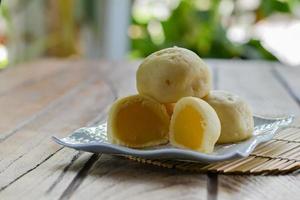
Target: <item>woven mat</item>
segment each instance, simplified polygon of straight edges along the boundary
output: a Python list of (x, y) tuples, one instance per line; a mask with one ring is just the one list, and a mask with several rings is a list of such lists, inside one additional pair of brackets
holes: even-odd
[(293, 172), (300, 169), (300, 127), (294, 126), (290, 126), (289, 128), (282, 131), (277, 134), (271, 141), (264, 143), (260, 145), (251, 153), (249, 157), (240, 159), (233, 160), (210, 164), (204, 164), (193, 162), (187, 162), (167, 160), (158, 160), (146, 159), (129, 156), (128, 158), (135, 161), (167, 168), (172, 168), (181, 170), (198, 172), (203, 173), (237, 174), (276, 175), (281, 174), (285, 174)]

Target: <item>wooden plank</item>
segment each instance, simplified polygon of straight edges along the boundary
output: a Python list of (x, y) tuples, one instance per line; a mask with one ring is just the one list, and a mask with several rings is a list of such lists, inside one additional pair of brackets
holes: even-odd
[[(27, 74), (31, 74), (26, 82), (27, 83), (15, 81), (7, 83), (14, 85), (13, 89), (9, 84), (8, 87), (12, 89), (8, 92), (8, 91), (0, 96), (0, 108), (1, 112), (0, 121), (0, 141), (4, 140), (29, 122), (33, 120), (54, 104), (68, 92), (72, 89), (76, 87), (82, 82), (86, 80), (92, 73), (92, 68), (85, 66), (83, 62), (77, 62), (73, 63), (67, 62), (62, 62), (61, 65), (60, 70), (56, 70), (56, 72), (46, 76), (44, 72), (43, 77), (39, 71), (51, 71), (51, 64), (45, 64), (38, 67), (30, 67), (28, 70)], [(7, 80), (13, 79), (16, 73), (11, 73), (6, 76)], [(34, 65), (34, 66), (38, 66), (39, 63)]]
[[(86, 125), (100, 115), (102, 110), (110, 103), (113, 97), (109, 94), (109, 88), (105, 88), (102, 81), (95, 81), (94, 83), (85, 85), (77, 92), (73, 93), (63, 102), (56, 107), (48, 111), (47, 115), (42, 116), (37, 119), (20, 130), (18, 132), (1, 143), (0, 148), (0, 188), (6, 186), (25, 173), (49, 158), (54, 153), (60, 149), (61, 147), (55, 144), (51, 139), (51, 135), (55, 135), (61, 137), (69, 133), (75, 129)], [(98, 89), (102, 87), (102, 91)]]
[(299, 174), (294, 176), (245, 176), (231, 176), (219, 175), (219, 199), (230, 200), (250, 200), (255, 199), (274, 200), (285, 199), (294, 200), (298, 200), (300, 193), (299, 189), (300, 185), (300, 178)]
[(140, 62), (138, 61), (126, 61), (128, 62), (120, 61), (112, 61), (110, 65), (111, 65), (111, 67), (108, 72), (107, 70), (105, 76), (107, 82), (110, 83), (111, 87), (115, 89), (115, 94), (116, 92), (118, 97), (122, 97), (133, 94), (137, 94), (136, 85), (136, 71)]
[[(76, 69), (72, 66), (67, 69), (71, 77), (66, 72), (64, 76), (59, 76), (60, 80), (56, 76), (52, 76), (46, 85), (50, 87), (49, 83), (53, 83), (59, 80), (58, 84), (63, 82), (72, 83), (79, 76), (72, 76), (74, 71), (84, 78), (79, 78), (80, 83), (73, 85), (67, 89), (61, 97), (48, 107), (43, 108), (43, 113), (38, 116), (20, 128), (12, 135), (1, 142), (0, 149), (0, 188), (5, 188), (16, 180), (28, 173), (49, 159), (54, 154), (62, 148), (54, 143), (50, 140), (50, 135), (62, 136), (69, 133), (75, 129), (93, 122), (101, 117), (103, 111), (114, 98), (113, 94), (109, 85), (99, 79), (101, 71), (91, 65), (89, 66), (83, 65), (80, 69)], [(38, 86), (41, 81), (37, 81), (35, 84), (31, 84), (32, 91), (43, 93)], [(31, 99), (21, 96), (15, 101), (19, 103), (30, 103)], [(15, 97), (7, 93), (5, 98), (11, 97), (12, 99)], [(33, 94), (22, 93), (24, 96)], [(50, 90), (44, 90), (44, 94)], [(61, 90), (55, 90), (59, 93)], [(55, 91), (52, 92), (55, 96)], [(23, 99), (27, 100), (22, 102)]]
[(40, 80), (50, 75), (52, 75), (59, 72), (69, 65), (73, 61), (67, 60), (48, 59), (44, 59), (42, 60), (37, 60), (21, 64), (16, 66), (12, 66), (4, 70), (0, 71), (0, 96), (25, 84), (31, 84), (36, 81)]
[(51, 135), (56, 135), (60, 137), (70, 133), (72, 130), (86, 125), (100, 115), (104, 108), (110, 103), (113, 98), (109, 88), (102, 81), (96, 80), (92, 80), (90, 83), (82, 85), (82, 87), (77, 88), (76, 91), (71, 91), (67, 97), (60, 103), (56, 107), (49, 109), (46, 113), (16, 132), (16, 133), (2, 142), (0, 146), (0, 188), (5, 186), (13, 181), (20, 176), (33, 168), (40, 163), (47, 159), (61, 147), (55, 144), (51, 139)]
[(177, 171), (173, 169), (159, 168), (130, 161), (126, 159), (113, 157), (103, 154), (93, 167), (87, 177), (83, 181), (81, 185), (75, 190), (71, 190), (66, 194), (69, 198), (76, 199), (80, 199), (84, 198), (89, 199), (128, 199), (126, 198), (135, 199), (206, 199), (206, 177), (200, 174)]
[(6, 188), (0, 193), (0, 197), (3, 197), (3, 199), (14, 199), (27, 197), (25, 199), (41, 199), (42, 197), (46, 197), (49, 199), (58, 199), (65, 189), (72, 181), (79, 171), (83, 168), (85, 163), (91, 158), (91, 154), (74, 151), (73, 149), (63, 148), (55, 154), (50, 158), (44, 162), (35, 169), (27, 173), (21, 178), (17, 180)]
[(274, 67), (273, 63), (254, 61), (230, 61), (228, 62), (217, 63), (218, 83), (218, 89), (228, 90), (239, 95), (249, 102), (253, 109), (255, 114), (270, 116), (279, 116), (289, 114), (293, 114), (300, 115), (300, 109), (297, 103), (281, 83), (277, 79), (273, 74)]
[(286, 88), (293, 97), (298, 103), (300, 106), (300, 69), (299, 67), (295, 67), (285, 66), (281, 64), (277, 64), (273, 66), (275, 66), (274, 73), (277, 78)]
[[(299, 116), (299, 106), (295, 98), (290, 93), (282, 82), (278, 78), (274, 72), (275, 68), (275, 63), (245, 61), (235, 62), (223, 62), (217, 64), (218, 82), (218, 88), (231, 91), (241, 96), (250, 103), (255, 113), (262, 115), (267, 115), (271, 116), (289, 114), (293, 113)], [(254, 176), (232, 176), (218, 175), (218, 194), (219, 199), (250, 199), (263, 199), (270, 200), (287, 198), (288, 199), (298, 199), (300, 193), (299, 189), (300, 183), (299, 176)], [(294, 79), (293, 85), (300, 84), (300, 80)]]

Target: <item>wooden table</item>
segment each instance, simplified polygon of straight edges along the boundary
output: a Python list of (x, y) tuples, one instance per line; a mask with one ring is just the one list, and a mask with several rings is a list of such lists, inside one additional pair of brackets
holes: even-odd
[[(262, 199), (266, 200), (287, 199), (300, 199), (300, 173), (282, 176), (243, 176), (204, 174), (191, 173), (145, 165), (117, 157), (80, 152), (57, 145), (51, 139), (52, 134), (62, 138), (79, 127), (92, 125), (102, 120), (105, 116), (111, 102), (118, 97), (135, 92), (135, 72), (139, 62), (118, 61), (120, 62), (100, 61), (66, 60), (45, 59), (24, 64), (7, 69), (0, 72), (0, 199), (140, 199), (238, 199)], [(212, 68), (214, 76), (214, 87), (218, 89), (225, 89), (236, 93), (247, 99), (253, 107), (255, 113), (271, 116), (276, 116), (289, 113), (300, 114), (300, 68), (292, 68), (275, 63), (254, 61), (206, 60)]]

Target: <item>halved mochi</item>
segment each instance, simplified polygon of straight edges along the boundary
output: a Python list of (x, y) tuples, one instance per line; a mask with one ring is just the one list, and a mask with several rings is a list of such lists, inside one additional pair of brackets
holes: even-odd
[(157, 145), (169, 142), (168, 141), (168, 137), (169, 127), (170, 118), (164, 106), (158, 102), (148, 97), (143, 96), (139, 95), (133, 95), (117, 100), (112, 106), (109, 113), (108, 122), (108, 138), (111, 143), (117, 144), (130, 147), (139, 148)]
[(194, 97), (184, 97), (176, 103), (173, 114), (171, 119), (170, 128), (170, 143), (175, 146), (189, 149), (205, 153), (210, 153), (213, 151), (215, 143), (216, 143), (220, 135), (221, 129), (220, 121), (215, 111), (209, 104), (202, 100), (198, 98)]

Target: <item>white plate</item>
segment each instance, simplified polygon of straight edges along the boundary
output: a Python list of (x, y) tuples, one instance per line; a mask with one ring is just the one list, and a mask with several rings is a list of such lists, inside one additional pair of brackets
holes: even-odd
[(273, 118), (273, 119), (256, 116), (254, 116), (254, 120), (255, 128), (253, 136), (249, 139), (239, 143), (223, 145), (216, 145), (214, 152), (210, 154), (200, 153), (195, 151), (176, 148), (168, 144), (159, 146), (141, 149), (133, 149), (109, 143), (107, 139), (106, 128), (106, 123), (103, 123), (96, 127), (84, 127), (77, 130), (67, 137), (60, 139), (53, 137), (53, 140), (59, 144), (78, 150), (96, 153), (114, 154), (156, 159), (166, 159), (182, 160), (195, 161), (205, 163), (217, 162), (236, 158), (247, 157), (254, 149), (260, 143), (268, 141), (282, 128), (288, 126), (293, 120), (294, 116), (289, 116), (282, 118)]

